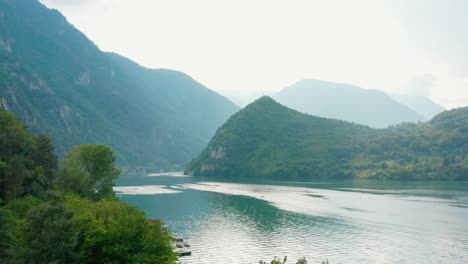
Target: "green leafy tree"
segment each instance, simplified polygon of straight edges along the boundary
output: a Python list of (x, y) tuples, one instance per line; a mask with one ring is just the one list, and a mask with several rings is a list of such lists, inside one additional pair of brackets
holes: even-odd
[(43, 195), (52, 185), (55, 180), (57, 165), (57, 160), (54, 153), (54, 148), (49, 138), (44, 135), (34, 136), (27, 131), (25, 126), (11, 113), (4, 111), (0, 111), (0, 198), (5, 203), (17, 197), (24, 197), (30, 194), (37, 196)]
[(298, 264), (307, 264), (308, 262), (305, 257), (304, 257), (300, 259), (295, 263)]
[(45, 193), (44, 190), (49, 190), (57, 179), (58, 161), (57, 157), (54, 152), (54, 147), (49, 137), (45, 135), (41, 134), (41, 135), (36, 136), (36, 147), (35, 152), (32, 159), (36, 162), (37, 165), (35, 169), (36, 179), (36, 183), (39, 187), (39, 192)]
[[(286, 256), (282, 259), (284, 260), (281, 260), (277, 257), (276, 257), (269, 263), (272, 264), (286, 264), (287, 260), (287, 256)], [(298, 264), (307, 264), (308, 262), (305, 257), (304, 257), (300, 259), (295, 263)], [(268, 263), (260, 259), (259, 264), (268, 264)], [(325, 264), (325, 262), (323, 262), (323, 264)], [(327, 264), (328, 262), (328, 261), (326, 262)]]
[(169, 232), (159, 224), (150, 224), (147, 219), (145, 214), (134, 207), (120, 201), (104, 199), (95, 202), (75, 195), (67, 195), (65, 204), (66, 208), (72, 211), (74, 215), (75, 226), (78, 232), (79, 263), (175, 263), (176, 256), (172, 249)]
[(71, 211), (65, 209), (61, 203), (49, 202), (43, 202), (39, 205), (34, 206), (35, 200), (21, 200), (23, 206), (22, 210), (26, 209), (26, 212), (21, 212), (25, 215), (16, 221), (16, 227), (10, 236), (9, 246), (7, 250), (7, 256), (8, 262), (15, 263), (27, 263), (34, 260), (34, 263), (71, 263), (76, 262), (77, 258), (75, 251), (77, 243), (77, 236), (74, 229)]
[(23, 186), (23, 182), (25, 178), (29, 177), (29, 172), (26, 168), (26, 162), (27, 162), (25, 158), (21, 156), (15, 156), (10, 159), (6, 167), (3, 171), (5, 176), (2, 182), (3, 188), (2, 192), (3, 196), (2, 198), (6, 200), (15, 199), (19, 195), (24, 193)]
[(10, 235), (14, 226), (14, 217), (11, 211), (2, 206), (0, 206), (0, 263), (7, 263), (7, 249), (11, 240)]
[(119, 172), (114, 166), (115, 158), (111, 150), (103, 145), (82, 145), (74, 148), (63, 161), (60, 173), (57, 178), (57, 160), (50, 139), (45, 135), (34, 136), (27, 132), (25, 126), (9, 113), (0, 110), (0, 263), (159, 263), (164, 264), (175, 263), (177, 258), (172, 248), (169, 232), (159, 224), (150, 224), (147, 219), (145, 213), (115, 198), (112, 188)]
[(24, 125), (11, 113), (4, 111), (0, 111), (0, 183), (0, 198), (6, 203), (10, 198), (23, 194), (22, 186), (23, 180), (28, 172), (26, 166), (25, 162), (32, 152), (34, 141), (33, 137), (29, 135)]
[(60, 175), (60, 182), (63, 187), (64, 191), (76, 193), (84, 197), (96, 200), (114, 196), (113, 188), (114, 182), (120, 172), (115, 166), (115, 157), (110, 148), (104, 145), (81, 145), (73, 148), (71, 152), (66, 155), (66, 159), (62, 161), (62, 165)]

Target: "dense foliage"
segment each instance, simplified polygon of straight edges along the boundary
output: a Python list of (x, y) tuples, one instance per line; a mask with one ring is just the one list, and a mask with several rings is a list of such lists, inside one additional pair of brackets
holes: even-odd
[(65, 158), (59, 170), (53, 147), (46, 136), (34, 136), (28, 133), (24, 125), (10, 113), (0, 110), (0, 182), (2, 203), (0, 207), (0, 263), (175, 263), (176, 256), (172, 249), (170, 234), (160, 223), (150, 223), (143, 212), (117, 199), (111, 188), (119, 172), (115, 167), (115, 158), (111, 150), (103, 145), (83, 145), (75, 147)]
[(74, 147), (71, 152), (66, 155), (66, 159), (62, 163), (59, 181), (63, 187), (64, 191), (76, 193), (84, 197), (96, 200), (113, 195), (113, 191), (114, 181), (120, 173), (120, 171), (114, 167), (115, 158), (113, 153), (106, 145), (79, 145), (81, 146)]
[(57, 10), (49, 10), (37, 0), (0, 0), (0, 106), (16, 114), (35, 133), (43, 133), (49, 135), (57, 148), (58, 155), (62, 157), (72, 147), (79, 144), (100, 143), (110, 146), (116, 153), (117, 162), (121, 165), (164, 168), (185, 164), (207, 144), (217, 128), (232, 114), (237, 111), (237, 107), (225, 98), (208, 89), (183, 73), (164, 69), (153, 70), (142, 67), (131, 61), (117, 55), (100, 51), (89, 39), (70, 24), (66, 20)]
[[(281, 260), (278, 258), (277, 257), (272, 260), (271, 260), (269, 264), (286, 264), (287, 262), (287, 258), (286, 256), (282, 259), (284, 260)], [(296, 264), (305, 264), (310, 263), (304, 257), (298, 260), (297, 260)], [(269, 263), (262, 260), (261, 261), (260, 259), (259, 264), (267, 264)], [(322, 260), (322, 264), (329, 264), (328, 260), (324, 260), (323, 262)]]
[(24, 197), (28, 195), (40, 196), (44, 194), (45, 190), (49, 189), (57, 174), (57, 160), (53, 152), (53, 147), (48, 137), (44, 135), (34, 136), (28, 133), (25, 126), (12, 114), (8, 112), (0, 110), (0, 198), (4, 203), (16, 197)]
[(161, 223), (150, 224), (147, 219), (145, 214), (134, 207), (123, 202), (107, 199), (100, 200), (96, 202), (81, 198), (77, 196), (70, 195), (66, 197), (65, 208), (73, 214), (75, 229), (79, 230), (76, 235), (79, 250), (77, 253), (77, 263), (173, 263), (175, 260), (175, 255), (172, 248), (169, 232), (162, 228)]
[(300, 113), (285, 107), (267, 97), (263, 97), (233, 116), (221, 127), (205, 150), (187, 166), (186, 172), (194, 175), (246, 177), (250, 176), (265, 177), (306, 177), (321, 178), (342, 177), (394, 179), (449, 180), (459, 180), (468, 179), (468, 108), (462, 108), (444, 112), (440, 114), (427, 123), (408, 123), (383, 129), (372, 129), (368, 127), (337, 120), (321, 118)]

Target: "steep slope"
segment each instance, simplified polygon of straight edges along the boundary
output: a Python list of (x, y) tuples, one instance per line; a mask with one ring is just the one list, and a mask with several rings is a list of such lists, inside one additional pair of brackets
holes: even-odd
[(3, 108), (13, 112), (26, 123), (31, 131), (37, 133), (45, 133), (51, 136), (59, 154), (63, 154), (74, 145), (85, 143), (100, 143), (110, 145), (115, 152), (121, 165), (138, 166), (153, 166), (159, 168), (175, 167), (186, 163), (204, 147), (219, 126), (239, 108), (225, 98), (213, 92), (183, 73), (164, 69), (156, 70), (146, 69), (129, 60), (115, 54), (103, 53), (85, 36), (66, 21), (64, 17), (56, 10), (50, 10), (35, 0), (0, 0), (0, 101)]
[(405, 122), (416, 122), (422, 120), (422, 117), (412, 110), (405, 106), (399, 103), (383, 92), (376, 90), (367, 90), (352, 85), (329, 82), (317, 80), (302, 80), (282, 90), (273, 97), (277, 101), (286, 106), (301, 112), (328, 118), (333, 118), (366, 125), (377, 128), (381, 128)]
[(355, 148), (354, 143), (359, 135), (373, 133), (371, 128), (341, 121), (310, 116), (285, 107), (277, 103), (269, 97), (262, 97), (233, 116), (220, 128), (208, 146), (201, 154), (188, 165), (187, 171), (196, 175), (251, 176), (303, 176), (310, 173), (314, 175), (333, 176), (345, 176), (344, 171), (336, 165), (347, 161), (347, 153)]
[(343, 121), (310, 116), (285, 107), (268, 97), (262, 97), (234, 115), (220, 128), (208, 146), (185, 168), (188, 174), (207, 176), (251, 177), (285, 177), (336, 178), (348, 177), (353, 178), (414, 179), (468, 179), (468, 108), (464, 108), (445, 112), (434, 118), (431, 122), (418, 124), (408, 123), (383, 129), (375, 129)]
[(424, 122), (429, 120), (441, 112), (445, 111), (445, 108), (424, 96), (414, 96), (398, 94), (393, 93), (389, 93), (390, 96), (399, 102), (405, 105), (416, 112), (424, 118)]

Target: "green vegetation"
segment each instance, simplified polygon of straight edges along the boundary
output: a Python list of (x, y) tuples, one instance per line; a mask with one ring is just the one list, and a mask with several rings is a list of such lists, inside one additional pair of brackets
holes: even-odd
[(119, 172), (114, 165), (115, 157), (110, 149), (103, 145), (82, 145), (76, 147), (65, 157), (59, 170), (52, 145), (45, 135), (35, 136), (28, 133), (24, 125), (10, 113), (0, 110), (0, 194), (2, 198), (0, 208), (0, 263), (175, 263), (177, 258), (172, 248), (170, 234), (160, 223), (150, 223), (143, 212), (119, 200), (111, 189)]
[(217, 132), (215, 136), (202, 153), (187, 166), (186, 172), (194, 175), (240, 177), (300, 177), (323, 178), (363, 178), (425, 180), (468, 180), (468, 108), (461, 108), (441, 113), (426, 123), (408, 123), (383, 129), (375, 129), (342, 121), (322, 118), (300, 113), (285, 107), (267, 97), (263, 97), (248, 106), (230, 118)]
[(28, 195), (33, 195), (39, 197), (43, 196), (46, 190), (48, 190), (57, 176), (57, 160), (53, 152), (53, 147), (48, 137), (43, 135), (35, 136), (28, 133), (25, 126), (12, 114), (8, 112), (0, 110), (0, 198), (3, 202), (7, 202), (13, 198), (18, 197), (24, 197)]
[(62, 184), (64, 191), (76, 193), (86, 198), (97, 200), (111, 196), (113, 192), (114, 181), (120, 173), (120, 171), (114, 167), (115, 158), (113, 153), (106, 145), (79, 145), (81, 146), (74, 147), (71, 152), (66, 155), (66, 159), (62, 163), (60, 177), (60, 183)]
[(117, 163), (123, 167), (154, 167), (159, 169), (172, 168), (188, 163), (207, 144), (217, 128), (238, 109), (234, 104), (202, 85), (183, 73), (164, 69), (153, 70), (145, 68), (121, 56), (100, 51), (89, 39), (70, 24), (66, 20), (57, 10), (49, 10), (37, 0), (0, 0), (0, 108), (13, 112), (27, 125), (30, 131), (37, 134), (42, 133), (49, 135), (57, 149), (57, 154), (61, 157), (74, 146), (82, 144), (104, 144), (110, 146), (115, 152)]
[[(287, 262), (287, 257), (285, 256), (283, 260), (280, 260), (279, 258), (275, 258), (269, 263), (272, 264), (286, 264)], [(306, 259), (306, 258), (302, 257), (304, 258), (299, 259), (296, 263), (297, 264), (305, 264), (309, 263)], [(260, 259), (259, 264), (268, 264), (268, 263)], [(326, 261), (322, 261), (322, 264), (327, 264), (329, 263), (328, 260), (324, 260)]]

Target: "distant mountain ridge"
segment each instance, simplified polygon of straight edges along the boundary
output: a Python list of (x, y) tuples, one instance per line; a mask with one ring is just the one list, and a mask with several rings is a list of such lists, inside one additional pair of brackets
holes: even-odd
[(381, 128), (406, 122), (417, 122), (423, 120), (423, 117), (408, 107), (395, 100), (382, 91), (376, 90), (368, 90), (352, 85), (318, 80), (306, 79), (297, 82), (275, 94), (273, 98), (282, 104), (286, 106), (301, 112), (328, 118), (338, 119), (365, 125), (376, 128)]
[(445, 108), (424, 96), (418, 96), (406, 95), (394, 93), (388, 93), (392, 98), (405, 105), (416, 112), (424, 118), (423, 121), (427, 121), (431, 119), (438, 114), (446, 110)]
[(185, 164), (205, 146), (216, 130), (228, 117), (238, 110), (237, 106), (222, 96), (210, 90), (184, 73), (162, 69), (155, 70), (145, 68), (119, 55), (100, 51), (88, 38), (76, 29), (56, 10), (50, 10), (35, 0), (0, 0), (0, 104), (4, 109), (14, 112), (35, 133), (44, 133), (50, 135), (60, 155), (68, 151), (72, 146), (84, 143), (102, 143), (113, 147), (120, 165), (168, 168)]
[(301, 113), (286, 107), (267, 97), (262, 97), (234, 115), (221, 127), (206, 148), (186, 168), (186, 173), (203, 176), (234, 177), (272, 177), (293, 178), (297, 177), (316, 178), (366, 178), (424, 180), (468, 180), (468, 107), (443, 112), (426, 123), (407, 123), (382, 129), (374, 129), (364, 126), (334, 119), (328, 119)]

